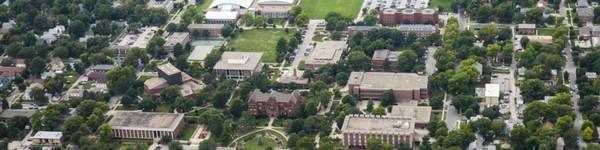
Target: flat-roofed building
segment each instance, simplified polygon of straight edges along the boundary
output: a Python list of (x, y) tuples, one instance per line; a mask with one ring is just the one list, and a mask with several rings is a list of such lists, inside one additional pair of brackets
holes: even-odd
[(328, 64), (335, 64), (341, 59), (342, 55), (346, 49), (347, 48), (346, 41), (325, 41), (317, 44), (313, 51), (310, 55), (305, 61), (305, 68), (309, 70), (316, 70), (321, 66)]
[(248, 77), (257, 72), (260, 72), (262, 69), (262, 64), (260, 61), (262, 57), (263, 53), (259, 52), (224, 52), (221, 57), (221, 59), (217, 62), (215, 66), (213, 67), (218, 76), (223, 76), (227, 79), (233, 79), (240, 80)]
[(520, 34), (535, 34), (536, 32), (536, 24), (518, 24), (518, 30)]
[(187, 61), (190, 62), (198, 62), (203, 65), (205, 59), (207, 55), (211, 53), (214, 47), (215, 46), (195, 46), (194, 49), (190, 55), (188, 56)]
[(264, 18), (287, 18), (289, 10), (295, 5), (297, 1), (295, 0), (258, 0), (257, 3), (256, 8), (261, 16)]
[(498, 84), (485, 84), (484, 99), (482, 103), (484, 107), (485, 108), (493, 106), (497, 106), (499, 104), (500, 90), (500, 85)]
[[(372, 71), (380, 72), (385, 71), (396, 70), (397, 66), (398, 56), (403, 52), (397, 51), (391, 51), (387, 49), (380, 49), (382, 50), (378, 50), (374, 51), (374, 53), (372, 57)], [(389, 63), (389, 66), (385, 67), (386, 59)]]
[(439, 15), (437, 11), (433, 9), (426, 8), (424, 9), (406, 8), (404, 9), (386, 9), (379, 12), (380, 23), (387, 26), (391, 26), (399, 24), (433, 24), (437, 23), (439, 19)]
[(188, 43), (190, 42), (190, 36), (188, 32), (174, 32), (170, 34), (165, 41), (163, 48), (167, 51), (172, 52), (175, 48), (176, 45), (179, 44), (183, 47), (182, 48)]
[(184, 118), (184, 114), (167, 113), (151, 112), (143, 112), (121, 111), (111, 111), (112, 119), (107, 123), (112, 129), (112, 134), (114, 138), (141, 139), (153, 139), (165, 137), (176, 138), (185, 126)]
[(293, 85), (295, 88), (299, 88), (304, 89), (308, 88), (309, 83), (309, 79), (303, 77), (304, 71), (295, 69), (291, 70), (283, 71), (282, 75), (276, 80), (280, 83), (288, 85)]
[(348, 37), (352, 37), (352, 35), (354, 35), (356, 33), (360, 32), (364, 34), (364, 35), (368, 34), (368, 31), (375, 29), (379, 29), (383, 27), (377, 26), (349, 26), (347, 29), (347, 31)]
[(413, 119), (405, 117), (390, 116), (357, 115), (353, 114), (345, 117), (343, 125), (341, 129), (342, 135), (342, 144), (349, 149), (361, 149), (366, 147), (368, 138), (378, 138), (384, 143), (395, 145), (405, 144), (412, 148), (415, 132), (415, 123)]
[(147, 4), (147, 7), (150, 8), (155, 8), (164, 9), (168, 12), (171, 12), (173, 9), (175, 4), (174, 0), (149, 0)]
[(591, 36), (594, 37), (600, 37), (600, 26), (592, 26), (591, 29)]
[(424, 129), (426, 129), (428, 124), (430, 121), (432, 109), (431, 106), (422, 106), (402, 105), (396, 105), (392, 107), (392, 110), (389, 115), (392, 116), (396, 116), (412, 118), (415, 120), (415, 128)]
[(207, 11), (205, 15), (205, 19), (206, 23), (213, 24), (235, 24), (237, 21), (239, 17), (239, 13), (235, 11)]
[(406, 34), (406, 35), (414, 33), (418, 38), (423, 38), (431, 36), (433, 33), (437, 32), (437, 28), (436, 27), (432, 25), (418, 24), (402, 24), (398, 26), (397, 25), (397, 30), (401, 32)]
[(205, 31), (206, 31), (209, 33), (209, 37), (221, 37), (221, 30), (224, 26), (224, 24), (191, 24), (189, 25), (188, 26), (188, 30), (191, 32), (195, 31), (199, 31), (201, 33)]
[(594, 9), (590, 7), (579, 7), (577, 8), (576, 9), (577, 17), (584, 23), (591, 23), (593, 21), (594, 17)]
[(9, 119), (13, 118), (17, 116), (28, 117), (26, 118), (31, 118), (34, 113), (38, 111), (37, 109), (6, 109), (0, 113), (0, 118), (5, 119)]
[(144, 27), (138, 30), (139, 33), (131, 33), (123, 34), (116, 38), (116, 40), (112, 43), (110, 47), (113, 49), (114, 53), (117, 57), (124, 57), (127, 52), (130, 48), (146, 48), (147, 45), (151, 38), (158, 32), (159, 28), (154, 26), (152, 27)]
[(165, 79), (163, 78), (151, 78), (144, 81), (144, 90), (147, 94), (152, 95), (159, 95), (161, 91), (165, 88), (169, 86), (169, 85)]
[(54, 131), (38, 131), (35, 135), (30, 138), (31, 139), (33, 144), (40, 145), (60, 145), (62, 140), (63, 135), (62, 132)]
[(159, 77), (163, 78), (170, 84), (179, 84), (183, 83), (182, 76), (182, 71), (181, 71), (170, 63), (166, 63), (166, 64), (159, 65), (157, 66), (157, 70)]
[(579, 28), (579, 39), (582, 40), (587, 40), (591, 39), (592, 35), (591, 37), (591, 28), (589, 27), (583, 27)]
[(369, 99), (380, 100), (385, 91), (392, 90), (397, 102), (407, 102), (411, 100), (420, 100), (428, 98), (428, 76), (421, 76), (415, 73), (402, 73), (380, 72), (351, 72), (347, 86), (350, 94), (357, 96), (362, 99)]

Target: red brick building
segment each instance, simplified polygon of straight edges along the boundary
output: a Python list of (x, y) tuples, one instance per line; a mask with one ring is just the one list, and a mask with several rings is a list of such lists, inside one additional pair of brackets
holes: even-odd
[(248, 109), (252, 114), (257, 115), (266, 115), (270, 117), (284, 116), (291, 117), (294, 113), (296, 106), (304, 101), (304, 97), (301, 96), (299, 92), (295, 91), (289, 94), (277, 92), (278, 91), (273, 91), (270, 93), (264, 93), (257, 89), (250, 93), (248, 101)]
[(388, 9), (384, 10), (379, 13), (380, 19), (380, 23), (387, 26), (391, 26), (399, 24), (433, 24), (437, 23), (439, 19), (439, 15), (437, 11), (433, 9), (418, 9), (409, 8), (405, 9)]
[[(395, 51), (391, 51), (387, 49), (383, 49), (379, 50), (376, 50), (373, 55), (372, 58), (372, 71), (380, 72), (385, 71), (396, 70), (397, 66), (398, 57), (402, 52)], [(386, 59), (389, 63), (388, 69), (387, 67), (386, 69), (385, 63)]]
[(208, 31), (210, 37), (221, 37), (221, 30), (224, 26), (224, 24), (191, 24), (189, 25), (188, 26), (188, 30), (191, 32), (195, 30), (200, 31), (200, 33), (204, 32), (205, 30)]
[(428, 98), (428, 80), (427, 76), (421, 76), (414, 73), (402, 73), (380, 72), (352, 72), (348, 81), (348, 87), (349, 93), (358, 97), (361, 99), (367, 99), (380, 100), (385, 91), (392, 90), (397, 102), (408, 102), (411, 100), (420, 100)]

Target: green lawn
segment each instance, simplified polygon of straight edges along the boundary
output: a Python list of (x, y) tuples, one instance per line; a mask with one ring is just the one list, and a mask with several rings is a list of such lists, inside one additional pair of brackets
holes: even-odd
[(348, 16), (353, 18), (357, 15), (361, 8), (363, 0), (302, 0), (300, 6), (306, 14), (307, 14), (309, 18), (314, 19), (324, 19), (328, 12), (337, 12), (345, 16)]
[(253, 137), (253, 138), (245, 142), (247, 143), (244, 145), (245, 149), (250, 150), (264, 150), (268, 148), (269, 146), (272, 149), (276, 148), (276, 144), (275, 140), (265, 137), (261, 138), (263, 139), (263, 142), (261, 146), (259, 143), (259, 138), (257, 137)]
[(193, 126), (189, 126), (185, 128), (184, 128), (178, 136), (177, 139), (181, 140), (185, 140), (190, 139), (190, 138), (193, 134), (196, 128)]
[(249, 52), (263, 52), (262, 62), (273, 63), (275, 62), (275, 52), (277, 40), (282, 37), (288, 39), (294, 35), (295, 31), (291, 30), (287, 33), (280, 29), (257, 29), (255, 30), (247, 30), (242, 32), (238, 34), (231, 40), (230, 44), (236, 51)]
[(314, 36), (313, 37), (312, 39), (313, 41), (322, 42), (324, 37), (326, 36), (324, 35), (318, 34)]
[(552, 35), (554, 32), (554, 28), (539, 28), (537, 29), (538, 35), (547, 36), (552, 36)]
[(159, 105), (156, 109), (155, 111), (158, 112), (171, 112), (171, 110), (170, 106), (166, 105)]
[(434, 8), (441, 8), (443, 12), (444, 11), (450, 11), (452, 2), (454, 0), (430, 0), (430, 2), (429, 7)]

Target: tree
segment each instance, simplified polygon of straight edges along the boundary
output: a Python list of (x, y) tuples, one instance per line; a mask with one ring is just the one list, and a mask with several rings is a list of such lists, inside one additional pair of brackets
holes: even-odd
[(314, 141), (315, 141), (313, 137), (309, 136), (305, 136), (296, 141), (296, 149), (307, 150), (315, 150), (315, 145)]
[(386, 143), (384, 143), (378, 138), (372, 137), (367, 139), (366, 149), (369, 150), (392, 150), (394, 149), (393, 146)]
[(173, 141), (168, 144), (169, 150), (183, 150), (183, 148), (180, 144), (180, 143), (176, 141)]
[(524, 81), (520, 84), (521, 94), (522, 95), (525, 102), (530, 102), (534, 100), (538, 100), (543, 99), (545, 86), (544, 85), (543, 81), (542, 81), (538, 79), (528, 79)]
[(556, 127), (559, 131), (562, 134), (566, 133), (569, 129), (573, 128), (573, 120), (571, 116), (562, 116), (561, 118), (560, 116), (556, 122)]
[(183, 113), (188, 112), (192, 110), (192, 106), (194, 106), (194, 101), (191, 100), (191, 99), (180, 96), (177, 96), (175, 99), (174, 107), (177, 111), (178, 112)]
[(112, 139), (113, 135), (112, 136), (112, 131), (111, 127), (107, 124), (102, 124), (96, 131), (98, 135), (101, 142), (108, 142)]
[(36, 87), (35, 87), (33, 88), (32, 88), (29, 94), (36, 104), (40, 105), (44, 105), (44, 104), (48, 103), (48, 99), (45, 95), (45, 94), (44, 90)]
[(529, 147), (526, 142), (526, 140), (529, 136), (529, 133), (526, 128), (521, 125), (516, 125), (511, 132), (510, 141), (512, 146), (516, 149), (527, 149), (527, 147)]
[(217, 145), (215, 141), (211, 138), (207, 139), (209, 140), (205, 140), (200, 143), (199, 146), (198, 150), (216, 150)]
[(242, 100), (238, 99), (232, 100), (229, 108), (230, 113), (235, 117), (239, 117), (246, 108), (247, 108)]
[(375, 115), (386, 115), (386, 109), (383, 107), (376, 107), (378, 108), (373, 109), (372, 114)]
[(32, 59), (27, 66), (26, 66), (31, 74), (35, 76), (40, 76), (42, 72), (44, 72), (46, 64), (45, 60), (43, 58), (39, 57), (36, 57)]
[(388, 90), (384, 92), (382, 97), (381, 100), (381, 104), (384, 108), (385, 107), (395, 104), (396, 100), (396, 98), (395, 98), (393, 90), (389, 89), (391, 90)]
[(583, 138), (585, 141), (589, 141), (593, 140), (593, 131), (594, 133), (593, 129), (592, 129), (588, 127), (589, 128), (585, 128), (582, 134)]
[(347, 63), (350, 69), (351, 69), (354, 71), (366, 71), (370, 70), (372, 65), (371, 60), (365, 53), (358, 51), (353, 51), (348, 55), (348, 59)]
[(490, 106), (492, 107), (488, 107), (483, 110), (482, 114), (484, 117), (488, 117), (490, 119), (495, 119), (501, 116), (501, 113), (499, 111), (499, 106)]
[(460, 112), (464, 111), (470, 108), (470, 109), (475, 110), (479, 110), (478, 102), (476, 98), (472, 96), (460, 95), (452, 98), (452, 105)]
[(397, 70), (400, 72), (413, 72), (415, 71), (415, 67), (417, 63), (418, 57), (416, 53), (412, 50), (404, 50), (398, 57), (397, 66)]
[(372, 105), (374, 105), (372, 100), (369, 100), (367, 106), (366, 111), (368, 112), (372, 112), (374, 106)]
[(583, 98), (579, 100), (577, 105), (579, 106), (579, 111), (581, 111), (583, 113), (589, 113), (596, 109), (600, 102), (597, 96), (584, 96)]
[(466, 149), (471, 142), (475, 140), (475, 136), (473, 132), (469, 129), (465, 129), (461, 128), (461, 129), (450, 131), (445, 139), (442, 144), (446, 147), (451, 147), (456, 146)]
[(88, 28), (86, 24), (79, 20), (76, 20), (70, 24), (67, 28), (67, 32), (70, 33), (71, 36), (76, 39), (80, 37), (83, 37), (85, 33), (88, 29), (86, 28)]
[(221, 30), (221, 35), (224, 37), (230, 37), (233, 33), (234, 29), (230, 26), (232, 25), (226, 24), (225, 24)]
[(213, 95), (212, 99), (214, 107), (219, 108), (224, 108), (226, 104), (229, 99), (230, 95), (230, 92), (226, 90), (219, 90)]
[(287, 40), (284, 38), (279, 38), (276, 45), (276, 61), (279, 62), (283, 61), (287, 53), (289, 48), (288, 49)]
[(130, 88), (134, 81), (135, 81), (136, 77), (134, 69), (130, 66), (125, 66), (127, 67), (118, 67), (111, 69), (113, 70), (108, 71), (107, 76), (108, 80), (107, 81), (107, 86), (110, 91), (114, 93), (122, 93), (126, 91)]
[(484, 43), (487, 44), (494, 43), (497, 35), (498, 34), (498, 30), (496, 26), (497, 25), (491, 24), (490, 25), (486, 25), (482, 27), (478, 33), (478, 35), (479, 39), (484, 40)]

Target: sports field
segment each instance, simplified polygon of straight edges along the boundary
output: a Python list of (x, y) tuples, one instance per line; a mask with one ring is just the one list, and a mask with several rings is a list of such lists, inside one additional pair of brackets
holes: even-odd
[(304, 13), (308, 15), (312, 19), (322, 19), (330, 12), (337, 12), (345, 16), (348, 16), (353, 18), (357, 15), (361, 8), (363, 0), (302, 0), (300, 6), (303, 10)]

